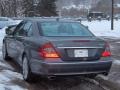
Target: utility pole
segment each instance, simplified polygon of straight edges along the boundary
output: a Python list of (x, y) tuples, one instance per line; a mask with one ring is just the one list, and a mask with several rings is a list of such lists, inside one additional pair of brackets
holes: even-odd
[(112, 7), (111, 20), (111, 30), (114, 30), (114, 0), (112, 0)]

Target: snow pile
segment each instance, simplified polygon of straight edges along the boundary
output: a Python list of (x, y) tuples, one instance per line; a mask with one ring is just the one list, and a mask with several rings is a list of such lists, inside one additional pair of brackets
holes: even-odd
[(0, 84), (0, 90), (25, 90), (27, 89), (22, 89), (18, 86), (14, 85), (16, 86), (12, 86), (6, 87), (8, 85), (4, 85)]
[(112, 62), (116, 65), (120, 65), (120, 60), (115, 60)]
[[(28, 90), (24, 88), (16, 83), (17, 84), (11, 82), (15, 80), (22, 81), (23, 81), (22, 75), (19, 73), (13, 71), (15, 70), (11, 67), (13, 66), (11, 66), (6, 62), (2, 59), (2, 50), (1, 52), (2, 48), (2, 42), (5, 35), (6, 35), (5, 32), (6, 27), (0, 30), (0, 59), (1, 57), (0, 62), (0, 90)], [(15, 22), (18, 23), (20, 22)]]
[[(5, 32), (6, 27), (2, 29), (0, 29), (0, 47), (2, 47), (2, 42), (5, 35), (6, 35)], [(0, 54), (1, 56), (1, 52)]]
[(102, 21), (91, 21), (93, 22), (83, 21), (82, 24), (85, 24), (83, 25), (88, 26), (91, 32), (92, 32), (97, 36), (101, 36), (114, 37), (120, 37), (120, 20), (114, 22), (114, 30), (111, 30), (111, 21), (104, 20)]
[(28, 90), (26, 89), (25, 89), (17, 85), (13, 84), (12, 85), (12, 80), (18, 79), (16, 80), (22, 80), (22, 75), (18, 73), (10, 71), (11, 70), (4, 70), (0, 72), (0, 90)]
[(19, 24), (22, 20), (15, 20), (13, 21), (12, 21), (8, 24), (11, 25), (15, 25)]
[(22, 75), (20, 73), (14, 72), (14, 69), (8, 64), (2, 60), (0, 60), (0, 90), (28, 90), (19, 85), (18, 86), (16, 82), (16, 84), (14, 83), (11, 82), (15, 80), (22, 81), (23, 81)]
[[(4, 27), (3, 29), (0, 29), (0, 48), (2, 46), (2, 42), (4, 37), (6, 34), (5, 35), (5, 30), (7, 27), (8, 26)], [(19, 24), (22, 20), (16, 20), (12, 22), (8, 25), (15, 25)], [(1, 53), (0, 52), (0, 54), (1, 54)]]
[(120, 43), (120, 42), (116, 42), (116, 43)]
[(19, 73), (8, 70), (2, 70), (0, 73), (0, 83), (3, 83), (8, 82), (12, 80), (17, 79), (23, 80), (22, 75)]
[(20, 73), (14, 72), (14, 69), (9, 65), (2, 60), (0, 60), (0, 90), (28, 90), (19, 85), (18, 86), (16, 82), (16, 84), (14, 83), (11, 82), (15, 80), (22, 81), (23, 81), (22, 75)]
[(120, 4), (118, 4), (120, 3), (116, 4), (116, 7), (120, 8)]
[[(1, 60), (0, 61), (0, 67), (2, 68), (11, 69), (9, 70), (14, 70), (9, 64)], [(1, 55), (0, 56), (3, 58)]]

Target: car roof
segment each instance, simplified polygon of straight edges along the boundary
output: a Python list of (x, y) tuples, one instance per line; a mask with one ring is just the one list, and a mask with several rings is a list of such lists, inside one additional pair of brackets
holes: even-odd
[(81, 23), (79, 21), (75, 21), (77, 20), (70, 18), (72, 19), (68, 18), (64, 18), (52, 17), (28, 17), (30, 18), (25, 18), (24, 21), (32, 21), (39, 22), (37, 21), (41, 22), (45, 22), (46, 20), (46, 22), (51, 21), (55, 21), (58, 22), (56, 21), (63, 22), (77, 22)]

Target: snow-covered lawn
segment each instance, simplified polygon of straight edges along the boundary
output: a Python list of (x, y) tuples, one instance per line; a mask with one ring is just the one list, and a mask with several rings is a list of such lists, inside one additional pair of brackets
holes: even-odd
[(92, 32), (97, 36), (104, 36), (107, 37), (105, 36), (110, 37), (115, 37), (119, 38), (120, 36), (120, 20), (116, 21), (115, 19), (114, 24), (114, 30), (111, 30), (111, 21), (104, 20), (102, 21), (91, 21), (93, 22), (83, 21), (82, 24), (85, 24), (83, 25), (88, 26), (91, 32)]

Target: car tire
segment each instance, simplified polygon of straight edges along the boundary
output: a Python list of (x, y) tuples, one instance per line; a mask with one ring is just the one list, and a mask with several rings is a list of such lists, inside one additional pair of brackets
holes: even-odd
[(32, 82), (33, 78), (33, 75), (30, 69), (29, 62), (26, 56), (27, 55), (24, 55), (22, 65), (22, 69), (23, 79), (28, 82)]
[(103, 74), (103, 75), (108, 76), (109, 75), (109, 71), (104, 73)]
[(8, 61), (10, 59), (7, 52), (7, 47), (6, 49), (5, 43), (3, 43), (2, 50), (3, 59)]

